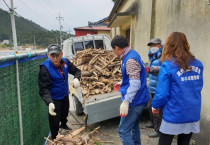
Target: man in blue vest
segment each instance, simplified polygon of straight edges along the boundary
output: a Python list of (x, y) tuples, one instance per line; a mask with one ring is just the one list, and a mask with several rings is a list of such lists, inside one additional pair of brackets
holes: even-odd
[[(39, 93), (42, 98), (49, 107), (49, 123), (51, 131), (52, 137), (54, 139), (55, 139), (58, 133), (59, 129), (59, 127), (65, 129), (70, 130), (72, 130), (66, 124), (68, 120), (67, 119), (68, 114), (69, 110), (69, 96), (68, 77), (68, 73), (74, 75), (74, 79), (73, 84), (75, 88), (79, 87), (80, 83), (79, 82), (81, 75), (81, 71), (75, 66), (67, 59), (63, 58), (63, 53), (60, 46), (55, 44), (48, 46), (48, 59), (40, 65), (40, 70), (38, 80), (40, 90)], [(61, 125), (59, 126), (59, 125), (61, 121)]]
[(111, 45), (115, 54), (120, 58), (122, 59), (122, 64), (121, 68), (122, 76), (122, 81), (119, 92), (120, 92), (122, 96), (121, 101), (122, 99), (122, 102), (120, 106), (120, 114), (121, 118), (119, 128), (119, 134), (122, 141), (123, 145), (141, 145), (140, 135), (139, 122), (140, 117), (144, 108), (145, 108), (148, 101), (150, 97), (149, 98), (149, 93), (146, 84), (146, 72), (143, 63), (139, 54), (134, 50), (130, 48), (126, 39), (122, 36), (117, 36), (112, 40)]

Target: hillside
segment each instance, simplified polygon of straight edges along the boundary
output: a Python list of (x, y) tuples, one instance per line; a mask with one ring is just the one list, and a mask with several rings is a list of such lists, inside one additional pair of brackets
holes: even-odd
[[(0, 10), (0, 40), (6, 39), (10, 39), (12, 38), (12, 34), (11, 19), (10, 13), (1, 9)], [(47, 30), (38, 25), (33, 22), (26, 19), (22, 17), (19, 17), (15, 16), (16, 25), (16, 29), (17, 35), (21, 35), (21, 33), (29, 32), (34, 31), (38, 32), (41, 31), (47, 31)]]
[[(33, 22), (22, 17), (15, 16), (16, 31), (17, 35), (17, 40), (19, 45), (32, 44), (34, 43), (34, 37), (36, 40), (36, 44), (42, 46), (48, 46), (49, 44), (56, 43), (59, 41), (59, 31), (50, 31)], [(9, 39), (11, 42), (12, 40), (12, 35), (11, 18), (10, 13), (1, 9), (0, 10), (0, 41), (7, 39)], [(66, 32), (63, 32), (63, 38), (64, 40), (68, 38), (68, 36)]]

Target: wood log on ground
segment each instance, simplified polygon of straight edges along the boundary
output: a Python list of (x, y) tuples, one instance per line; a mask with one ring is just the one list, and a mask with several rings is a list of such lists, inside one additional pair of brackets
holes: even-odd
[(76, 130), (71, 133), (72, 137), (76, 136), (77, 135), (83, 131), (84, 131), (85, 127), (83, 127), (81, 128)]
[(89, 132), (83, 133), (83, 132), (85, 128), (86, 127), (81, 127), (83, 128), (80, 128), (74, 131), (70, 132), (66, 135), (62, 135), (58, 134), (54, 140), (52, 141), (45, 137), (45, 139), (53, 145), (95, 145), (96, 142), (100, 142), (100, 138), (95, 137), (95, 134), (100, 132), (98, 132), (98, 131), (100, 127), (95, 128), (93, 131), (88, 133)]
[(73, 60), (74, 65), (81, 69), (82, 73), (81, 80), (81, 87), (84, 98), (88, 98), (91, 95), (108, 93), (113, 91), (113, 87), (117, 82), (121, 81), (122, 76), (121, 73), (121, 61), (112, 51), (97, 49), (85, 49), (85, 50), (77, 52)]

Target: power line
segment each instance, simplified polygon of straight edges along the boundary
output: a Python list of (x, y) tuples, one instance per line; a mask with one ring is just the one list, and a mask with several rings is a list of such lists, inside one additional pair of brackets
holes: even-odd
[(9, 10), (11, 10), (11, 9), (5, 1), (5, 0), (2, 1), (5, 3)]
[[(13, 15), (18, 17), (25, 18), (22, 16), (13, 9), (12, 9), (8, 7), (9, 9), (10, 15), (13, 11)], [(19, 21), (24, 22), (24, 20), (23, 19), (19, 19)]]
[[(54, 23), (50, 23), (49, 20), (48, 22), (46, 17), (43, 16), (45, 15), (39, 15), (39, 18), (43, 20), (45, 23), (49, 25), (53, 28), (57, 27), (56, 26)], [(33, 8), (35, 7), (32, 7), (23, 1), (21, 1), (23, 5), (24, 5), (28, 8), (32, 9), (32, 10), (36, 11), (36, 14), (40, 11), (37, 11), (38, 10)]]
[[(49, 23), (51, 22), (47, 21), (46, 17), (43, 17), (43, 15), (41, 15), (38, 17), (42, 19), (42, 20), (53, 28), (54, 28), (57, 26), (53, 23)], [(27, 7), (36, 11), (37, 11), (37, 10), (33, 8), (24, 2), (22, 0), (22, 4), (26, 5), (26, 7)], [(14, 12), (16, 16), (22, 17), (25, 18), (22, 16), (13, 9), (13, 13)], [(3, 1), (11, 13), (11, 9), (12, 10), (9, 6), (5, 1), (6, 0), (3, 0)], [(60, 32), (62, 28), (63, 30), (63, 25), (62, 27), (61, 22), (59, 22)], [(54, 15), (48, 6), (48, 10), (47, 8), (48, 12), (49, 12)], [(39, 0), (39, 2), (42, 6), (43, 8), (45, 4), (43, 3), (42, 5), (40, 2)], [(62, 21), (63, 19), (64, 21), (63, 17), (60, 17)], [(51, 16), (50, 14), (51, 18), (54, 18)], [(68, 26), (67, 28), (69, 28)], [(46, 10), (46, 7), (45, 8)]]
[[(48, 6), (50, 5), (46, 3), (46, 1), (41, 0), (37, 0), (39, 3), (40, 4), (51, 14), (50, 17), (53, 18), (51, 17), (55, 16), (55, 14), (51, 7)], [(64, 20), (63, 23), (66, 28), (66, 29), (64, 30), (69, 31), (68, 29), (70, 28), (69, 25), (66, 24)], [(64, 27), (63, 26), (63, 28), (64, 28)]]
[[(43, 7), (45, 8), (45, 11), (46, 9), (49, 13), (53, 14), (49, 16), (52, 17), (50, 18), (54, 18), (51, 16), (54, 15), (54, 14), (51, 10), (49, 6), (48, 6), (44, 3), (42, 3), (38, 0), (39, 4)], [(44, 15), (40, 15), (40, 17), (38, 18), (40, 18), (49, 25), (53, 28), (57, 25), (54, 25), (54, 23), (49, 23), (45, 17), (42, 16)], [(26, 5), (26, 7), (27, 7), (34, 10), (34, 9), (24, 2), (22, 0), (22, 4)], [(14, 12), (16, 16), (22, 17), (25, 18), (22, 16), (14, 10), (12, 11)], [(3, 1), (9, 10), (10, 12), (11, 10), (11, 9), (7, 3), (6, 4), (5, 0), (3, 0)], [(60, 32), (62, 28), (63, 30), (63, 27), (60, 23), (59, 21)], [(65, 24), (67, 23), (64, 23), (67, 28), (68, 29), (69, 29), (68, 25)], [(64, 20), (62, 16), (61, 18)]]
[[(43, 1), (43, 0), (37, 0), (41, 6), (42, 5), (51, 14), (50, 17), (52, 18), (53, 16), (55, 16), (55, 14), (51, 7), (49, 7), (49, 4), (46, 3), (46, 1)], [(64, 26), (61, 27), (64, 29), (66, 27), (66, 29), (65, 29), (66, 31), (70, 31), (68, 30), (70, 27), (65, 23), (65, 21), (63, 21)], [(64, 26), (66, 26), (64, 27)]]
[(12, 10), (16, 15), (16, 16), (23, 17), (13, 9), (15, 9), (16, 8), (12, 9), (11, 9), (5, 1), (6, 0), (3, 0), (3, 1), (11, 13)]
[(47, 5), (49, 4), (46, 4), (43, 0), (39, 1), (41, 0), (36, 0), (40, 3), (38, 4), (41, 4), (45, 9), (46, 10), (53, 15), (48, 15), (52, 17), (50, 18), (56, 18), (54, 17), (58, 14), (55, 14), (53, 10), (51, 10), (51, 8)]

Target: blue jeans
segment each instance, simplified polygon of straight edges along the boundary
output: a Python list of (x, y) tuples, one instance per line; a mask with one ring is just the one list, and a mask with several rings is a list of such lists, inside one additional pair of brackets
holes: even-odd
[(124, 145), (141, 145), (140, 135), (139, 122), (141, 116), (143, 111), (146, 106), (146, 104), (140, 104), (142, 105), (134, 106), (129, 107), (128, 115), (125, 117), (121, 117), (119, 128), (118, 133), (119, 131), (119, 135), (123, 144)]

